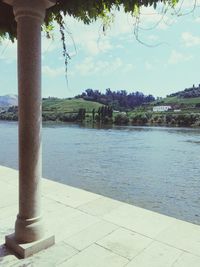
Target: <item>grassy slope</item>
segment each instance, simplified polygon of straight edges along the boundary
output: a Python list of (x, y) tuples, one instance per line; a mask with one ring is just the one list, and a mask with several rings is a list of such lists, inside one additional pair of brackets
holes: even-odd
[[(200, 108), (196, 108), (195, 105), (199, 103), (200, 103), (200, 97), (192, 98), (180, 98), (175, 96), (173, 97), (167, 97), (160, 100), (155, 101), (150, 104), (146, 106), (141, 108), (141, 107), (135, 109), (129, 112), (129, 116), (133, 115), (137, 113), (152, 112), (153, 108), (153, 106), (160, 105), (176, 105), (178, 106), (182, 104), (184, 105), (181, 108), (180, 106), (181, 112), (181, 113), (185, 114), (186, 113), (200, 113)], [(157, 115), (162, 115), (166, 113), (167, 114), (174, 113), (174, 111), (169, 111), (165, 112), (156, 112)]]
[(200, 97), (192, 98), (184, 98), (172, 97), (168, 97), (163, 99), (160, 101), (164, 101), (164, 104), (181, 104), (190, 105), (194, 105), (198, 103), (200, 103)]
[(82, 108), (86, 109), (86, 112), (93, 112), (91, 111), (95, 108), (96, 111), (99, 110), (97, 109), (103, 105), (96, 102), (88, 101), (86, 101), (82, 99), (46, 99), (44, 100), (43, 101), (43, 111), (48, 112), (59, 112), (63, 113), (72, 112), (77, 113), (80, 108)]

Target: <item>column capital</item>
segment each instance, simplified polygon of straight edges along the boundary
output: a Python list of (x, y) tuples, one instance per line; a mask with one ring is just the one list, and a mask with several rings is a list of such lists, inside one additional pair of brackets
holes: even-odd
[[(42, 3), (42, 1), (45, 2), (46, 8), (46, 9), (51, 7), (52, 6), (56, 4), (57, 0), (41, 0)], [(3, 2), (9, 4), (7, 5), (12, 5), (13, 7), (13, 3), (16, 1), (14, 0), (3, 0)], [(34, 1), (28, 0), (23, 0), (23, 1), (28, 3), (33, 2), (35, 2), (35, 0)]]
[(45, 10), (56, 4), (56, 0), (3, 0), (3, 2), (12, 6), (13, 6), (14, 13), (16, 20), (21, 17), (33, 17), (39, 20), (43, 20), (45, 16)]

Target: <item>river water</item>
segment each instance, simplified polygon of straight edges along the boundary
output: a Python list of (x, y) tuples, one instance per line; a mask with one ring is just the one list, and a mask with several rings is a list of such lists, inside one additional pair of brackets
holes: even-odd
[[(43, 176), (53, 180), (84, 189), (158, 212), (195, 223), (200, 224), (200, 129), (182, 128), (148, 127), (133, 127), (129, 126), (123, 127), (91, 128), (70, 124), (45, 124), (43, 127)], [(0, 122), (0, 165), (11, 167), (17, 169), (17, 123)]]

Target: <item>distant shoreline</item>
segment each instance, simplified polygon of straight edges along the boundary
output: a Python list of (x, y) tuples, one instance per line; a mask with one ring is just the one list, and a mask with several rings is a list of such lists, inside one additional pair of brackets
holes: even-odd
[[(159, 128), (157, 127), (166, 128), (192, 128), (190, 129), (200, 128), (200, 126), (198, 125), (189, 125), (191, 126), (185, 125), (178, 125), (160, 124), (153, 124), (149, 123), (143, 124), (134, 124), (130, 123), (126, 124), (106, 123), (102, 123), (80, 122), (69, 122), (57, 121), (53, 121), (49, 120), (51, 121), (42, 121), (42, 124), (45, 125), (63, 125), (61, 126), (68, 125), (77, 125), (91, 128), (110, 128), (120, 126), (124, 127), (128, 126), (139, 127), (148, 127)], [(7, 123), (18, 123), (18, 120), (4, 120), (0, 119), (0, 123), (6, 122)]]

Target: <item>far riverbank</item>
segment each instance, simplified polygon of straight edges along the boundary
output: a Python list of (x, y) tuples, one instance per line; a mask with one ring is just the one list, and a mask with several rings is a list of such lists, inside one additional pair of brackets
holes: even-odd
[[(137, 112), (113, 112), (111, 116), (103, 116), (94, 110), (93, 113), (89, 112), (84, 112), (81, 118), (80, 115), (81, 114), (69, 112), (59, 112), (49, 113), (48, 116), (45, 114), (43, 114), (43, 122), (64, 123), (68, 123), (68, 122), (81, 124), (80, 123), (85, 124), (89, 126), (95, 125), (100, 128), (103, 125), (116, 125), (139, 126), (147, 126), (178, 127), (200, 127), (200, 112), (181, 112), (177, 113), (173, 112), (150, 112), (152, 111), (144, 112), (143, 111)], [(18, 113), (14, 111), (10, 110), (0, 114), (0, 121), (18, 121)]]

